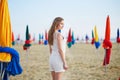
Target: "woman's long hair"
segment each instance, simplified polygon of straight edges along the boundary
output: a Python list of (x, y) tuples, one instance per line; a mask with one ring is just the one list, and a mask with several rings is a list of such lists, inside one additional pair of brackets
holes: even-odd
[(48, 33), (48, 41), (49, 45), (53, 45), (53, 35), (55, 31), (55, 30), (58, 26), (63, 19), (64, 21), (64, 19), (60, 17), (56, 17), (54, 20)]

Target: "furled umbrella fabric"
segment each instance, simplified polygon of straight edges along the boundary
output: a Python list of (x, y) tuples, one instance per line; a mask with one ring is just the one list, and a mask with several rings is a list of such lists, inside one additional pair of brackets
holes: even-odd
[(15, 45), (14, 34), (12, 31), (12, 45)]
[[(10, 47), (12, 47), (12, 33), (11, 28), (10, 17), (9, 13), (8, 4), (7, 0), (1, 0), (0, 3), (0, 65), (3, 64), (3, 66), (0, 66), (0, 69), (3, 68), (1, 71), (5, 71), (4, 75), (3, 80), (8, 80), (8, 77), (6, 76), (7, 72), (9, 75), (12, 75), (14, 74), (14, 76), (18, 74), (21, 74), (22, 73), (22, 69), (19, 63), (19, 57), (16, 57), (15, 59), (16, 54), (17, 56), (19, 55), (17, 51)], [(11, 73), (12, 71), (12, 74)]]
[(68, 49), (69, 48), (71, 48), (72, 44), (72, 38), (71, 33), (71, 29), (69, 29), (68, 37), (67, 42)]
[(75, 43), (74, 32), (72, 32), (72, 45), (76, 44)]
[(43, 45), (44, 43), (44, 34), (42, 34), (41, 37), (42, 41), (41, 39)]
[[(12, 36), (11, 32), (11, 28), (10, 17), (9, 13), (7, 0), (1, 0), (0, 5), (0, 46), (4, 47), (8, 46), (6, 47), (12, 47), (12, 43), (11, 45), (12, 41), (12, 38), (11, 34)], [(11, 55), (7, 53), (3, 52), (5, 53), (0, 53), (0, 61), (6, 62), (10, 62), (11, 60)]]
[(44, 45), (47, 45), (48, 43), (48, 34), (46, 29), (45, 34), (45, 38)]
[(42, 33), (42, 38), (41, 36), (42, 40), (44, 39), (44, 35)]
[(26, 40), (24, 46), (23, 44), (23, 49), (26, 50), (31, 46), (31, 42), (30, 37), (28, 25), (26, 27)]
[(120, 35), (119, 29), (118, 27), (117, 32), (117, 43), (120, 43), (120, 38), (119, 33)]
[(42, 37), (40, 33), (39, 36), (39, 44), (42, 44)]
[(119, 27), (117, 30), (117, 38), (119, 38)]
[(86, 43), (88, 43), (89, 38), (87, 34), (86, 35), (85, 37)]
[(19, 42), (20, 38), (20, 34), (18, 34), (18, 37), (17, 39)]
[(15, 49), (7, 47), (0, 47), (0, 52), (4, 52), (9, 53), (12, 55), (12, 58), (10, 62), (9, 62), (7, 67), (6, 68), (6, 72), (9, 72), (9, 75), (13, 75), (14, 76), (22, 73), (22, 69), (19, 62), (20, 62), (20, 59), (19, 54)]
[(100, 46), (99, 37), (98, 39), (98, 34), (96, 26), (95, 25), (94, 29), (95, 41), (95, 46), (97, 50)]
[(93, 29), (92, 32), (92, 39), (91, 44), (94, 44), (95, 43), (94, 34)]
[(103, 46), (105, 50), (105, 57), (104, 58), (103, 65), (105, 65), (109, 64), (110, 60), (111, 50), (112, 46), (112, 42), (110, 40), (110, 20), (108, 15), (106, 22), (106, 27), (105, 34), (105, 38), (103, 42)]

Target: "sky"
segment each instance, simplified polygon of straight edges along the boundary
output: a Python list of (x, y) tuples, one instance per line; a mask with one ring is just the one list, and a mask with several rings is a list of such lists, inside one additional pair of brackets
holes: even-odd
[(105, 33), (106, 19), (108, 15), (110, 16), (111, 30), (111, 38), (116, 38), (117, 34), (117, 28), (120, 28), (120, 0), (8, 0), (9, 9), (10, 13), (11, 22), (13, 33), (14, 31), (15, 38), (17, 38), (17, 35), (20, 34), (20, 37), (24, 40), (25, 38), (26, 24), (27, 26), (28, 24), (30, 33), (33, 37), (34, 34), (37, 40), (39, 38), (38, 35), (39, 33), (44, 34), (45, 30), (49, 30), (52, 23), (55, 17), (60, 17), (64, 18), (64, 21), (65, 25), (62, 31), (63, 34), (66, 35), (68, 34), (68, 31), (70, 27), (74, 33), (77, 38), (77, 36), (80, 38), (84, 38), (87, 33), (90, 38), (92, 37), (92, 30), (93, 30), (95, 25), (96, 25), (98, 32), (99, 38), (104, 38)]

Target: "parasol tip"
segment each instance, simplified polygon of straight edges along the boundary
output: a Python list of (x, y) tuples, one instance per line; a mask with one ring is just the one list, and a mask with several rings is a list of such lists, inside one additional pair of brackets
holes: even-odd
[(109, 19), (109, 15), (107, 15), (107, 19)]

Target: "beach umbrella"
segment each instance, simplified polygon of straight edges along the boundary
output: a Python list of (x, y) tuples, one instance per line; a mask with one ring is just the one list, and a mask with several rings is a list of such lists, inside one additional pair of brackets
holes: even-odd
[(48, 40), (48, 34), (46, 29), (45, 34), (45, 39)]
[(117, 30), (117, 43), (120, 43), (119, 31), (119, 27)]
[(95, 25), (94, 30), (95, 42), (95, 46), (97, 50), (100, 46), (100, 44), (98, 36), (97, 27)]
[(41, 35), (41, 41), (43, 45), (44, 39), (44, 34)]
[[(12, 36), (11, 31), (11, 27), (10, 18), (8, 10), (7, 0), (1, 0), (0, 3), (0, 46), (4, 47), (9, 46), (7, 47), (12, 47), (11, 41), (12, 43), (12, 39), (11, 34)], [(7, 62), (10, 62), (11, 60), (11, 55), (6, 53), (0, 53), (0, 60)]]
[(46, 29), (45, 34), (45, 38), (44, 45), (47, 45), (48, 43), (48, 34)]
[(44, 39), (44, 35), (42, 33), (42, 38), (41, 36), (42, 40)]
[(14, 75), (14, 76), (18, 74), (21, 74), (22, 70), (22, 69), (19, 63), (19, 54), (16, 50), (12, 48), (12, 34), (11, 27), (10, 18), (8, 6), (8, 0), (0, 0), (0, 80), (7, 80), (9, 79), (9, 75)]
[(86, 35), (85, 37), (86, 43), (88, 43), (89, 38), (87, 34)]
[(119, 38), (119, 27), (117, 30), (117, 38)]
[(19, 44), (20, 44), (20, 34), (17, 35), (16, 43)]
[(72, 32), (72, 45), (76, 44), (75, 43), (74, 32)]
[(105, 37), (104, 41), (103, 42), (103, 46), (105, 50), (105, 55), (103, 63), (103, 65), (107, 66), (105, 65), (109, 64), (110, 60), (111, 50), (112, 46), (112, 42), (110, 40), (110, 20), (108, 15), (107, 17), (106, 24)]
[(71, 48), (72, 44), (72, 38), (71, 33), (71, 29), (70, 27), (68, 34), (67, 44), (68, 48)]
[(31, 42), (30, 37), (28, 25), (26, 27), (26, 38), (24, 46), (23, 44), (23, 49), (26, 50), (31, 46)]
[(79, 37), (78, 36), (76, 40), (79, 41)]
[(39, 36), (39, 44), (42, 44), (42, 39), (41, 41), (42, 37), (40, 33)]
[(17, 39), (19, 42), (20, 38), (20, 34), (18, 34), (18, 37)]
[(14, 34), (12, 31), (12, 45), (15, 45)]
[(91, 44), (94, 44), (95, 42), (94, 37), (94, 33), (92, 29), (92, 39)]

